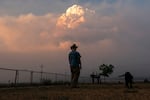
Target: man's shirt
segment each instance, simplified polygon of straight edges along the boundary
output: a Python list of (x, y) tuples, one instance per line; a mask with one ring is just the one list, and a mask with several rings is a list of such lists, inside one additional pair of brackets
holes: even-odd
[(71, 67), (76, 67), (80, 65), (81, 63), (80, 59), (81, 57), (79, 52), (75, 51), (71, 51), (69, 54), (69, 63)]

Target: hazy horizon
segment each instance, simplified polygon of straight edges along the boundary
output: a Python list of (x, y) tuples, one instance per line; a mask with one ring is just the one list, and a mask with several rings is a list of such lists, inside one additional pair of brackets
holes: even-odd
[(74, 42), (79, 46), (78, 50), (81, 54), (82, 66), (81, 76), (86, 76), (94, 72), (98, 72), (98, 66), (104, 63), (107, 64), (111, 64), (115, 66), (114, 72), (112, 76), (116, 77), (124, 72), (129, 71), (135, 76), (140, 77), (150, 77), (149, 71), (150, 69), (150, 64), (149, 60), (150, 56), (149, 49), (150, 51), (150, 38), (150, 19), (150, 6), (149, 8), (150, 0), (77, 0), (48, 0), (44, 1), (38, 0), (1, 0), (0, 3), (0, 60), (0, 67), (5, 68), (26, 69), (37, 70), (41, 71), (40, 65), (43, 64), (44, 66), (44, 71), (48, 72), (65, 73), (70, 73), (68, 61), (68, 54), (70, 51), (70, 47)]

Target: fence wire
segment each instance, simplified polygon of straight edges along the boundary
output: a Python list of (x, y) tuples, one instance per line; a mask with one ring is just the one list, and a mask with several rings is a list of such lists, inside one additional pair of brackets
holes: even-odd
[[(0, 82), (1, 86), (3, 84), (15, 84), (13, 85), (22, 84), (40, 84), (44, 82), (51, 83), (65, 83), (70, 82), (71, 76), (72, 75), (65, 74), (55, 73), (45, 72), (30, 70), (23, 69), (25, 70), (17, 69), (1, 68), (0, 69)], [(91, 81), (90, 77), (86, 77), (80, 76), (79, 79), (79, 83), (90, 83)]]

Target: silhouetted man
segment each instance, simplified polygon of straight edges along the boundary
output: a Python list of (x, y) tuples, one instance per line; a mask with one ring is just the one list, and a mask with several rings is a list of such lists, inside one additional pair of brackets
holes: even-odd
[(126, 72), (125, 75), (125, 81), (126, 87), (131, 88), (132, 88), (133, 78), (133, 77), (130, 72)]
[(81, 60), (80, 59), (81, 57), (79, 52), (75, 50), (79, 47), (76, 46), (76, 44), (74, 44), (69, 48), (71, 48), (71, 52), (69, 54), (69, 61), (71, 72), (71, 86), (72, 88), (76, 88), (78, 83), (78, 79), (80, 74), (81, 64)]
[(125, 74), (120, 76), (120, 77), (124, 76), (125, 78), (125, 84), (127, 88), (132, 88), (133, 78), (133, 77), (130, 72), (125, 72)]

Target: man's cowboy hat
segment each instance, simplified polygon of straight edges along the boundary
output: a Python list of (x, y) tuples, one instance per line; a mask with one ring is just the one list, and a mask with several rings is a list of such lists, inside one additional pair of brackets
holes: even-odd
[(74, 44), (69, 48), (74, 49), (72, 48), (77, 48), (79, 47), (75, 45), (77, 44)]

